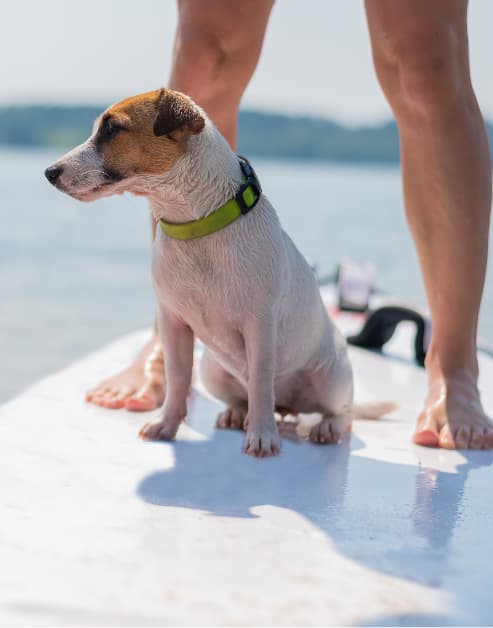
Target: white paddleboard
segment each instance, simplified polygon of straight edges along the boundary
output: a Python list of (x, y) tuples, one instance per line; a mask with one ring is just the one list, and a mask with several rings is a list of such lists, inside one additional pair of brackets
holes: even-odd
[[(351, 437), (336, 447), (283, 439), (282, 456), (258, 461), (241, 454), (242, 433), (214, 430), (214, 420), (222, 405), (199, 391), (200, 381), (189, 400), (189, 416), (174, 443), (142, 442), (136, 438), (140, 427), (157, 413), (136, 414), (99, 408), (83, 402), (84, 390), (127, 363), (147, 336), (147, 330), (126, 336), (36, 384), (0, 409), (0, 625), (261, 625), (406, 625), (487, 624), (493, 623), (491, 540), (493, 525), (491, 452), (458, 452), (427, 449), (411, 444), (413, 426), (425, 393), (425, 372), (412, 361), (412, 328), (403, 323), (381, 355), (351, 346), (357, 400), (396, 399), (401, 408), (379, 422), (356, 421)], [(481, 386), (486, 407), (493, 414), (493, 359), (481, 354)], [(361, 324), (362, 316), (337, 314), (337, 323), (348, 333)]]

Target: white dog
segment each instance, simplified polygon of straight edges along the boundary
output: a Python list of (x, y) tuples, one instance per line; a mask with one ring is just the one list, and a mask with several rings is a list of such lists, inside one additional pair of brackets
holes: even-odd
[[(124, 100), (111, 107), (97, 120), (92, 137), (48, 168), (45, 175), (57, 188), (84, 202), (124, 191), (147, 196), (159, 225), (153, 248), (152, 272), (159, 308), (158, 322), (166, 364), (166, 396), (160, 421), (145, 426), (140, 433), (146, 439), (173, 439), (186, 413), (186, 399), (191, 384), (194, 336), (200, 337), (206, 348), (201, 365), (202, 378), (209, 391), (227, 404), (228, 409), (218, 417), (218, 427), (246, 429), (244, 452), (254, 456), (270, 456), (280, 452), (280, 441), (274, 413), (321, 413), (320, 422), (311, 429), (310, 440), (320, 443), (336, 443), (350, 429), (353, 415), (353, 379), (345, 342), (328, 317), (312, 270), (284, 231), (270, 202), (262, 193), (249, 163), (239, 160), (203, 111), (188, 98), (178, 92), (162, 89)], [(373, 419), (393, 408), (393, 404), (373, 404), (367, 413)]]

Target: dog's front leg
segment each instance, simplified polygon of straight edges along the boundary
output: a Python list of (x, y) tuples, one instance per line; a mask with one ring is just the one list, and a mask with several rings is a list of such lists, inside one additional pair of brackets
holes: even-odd
[(140, 435), (143, 439), (156, 440), (171, 440), (175, 437), (181, 422), (185, 417), (187, 412), (186, 402), (192, 379), (194, 338), (191, 328), (173, 314), (161, 307), (158, 317), (159, 331), (164, 353), (165, 363), (166, 395), (160, 422), (146, 424), (142, 429)]
[(275, 402), (274, 387), (276, 352), (276, 337), (277, 329), (273, 311), (269, 311), (253, 315), (244, 328), (244, 334), (247, 358), (248, 378), (248, 400), (247, 429), (244, 447), (244, 453), (257, 457), (265, 457), (275, 455), (280, 452), (280, 440), (274, 413)]

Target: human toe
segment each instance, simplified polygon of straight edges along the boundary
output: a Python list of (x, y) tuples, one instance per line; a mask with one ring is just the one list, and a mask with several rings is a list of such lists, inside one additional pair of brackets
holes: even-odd
[(469, 444), (471, 437), (471, 428), (467, 425), (461, 425), (455, 432), (455, 438), (454, 436), (455, 445), (457, 449), (469, 449)]
[(127, 410), (139, 412), (140, 411), (148, 411), (156, 409), (161, 403), (154, 389), (150, 386), (146, 385), (130, 396), (124, 401), (124, 406)]
[(424, 413), (418, 420), (415, 432), (413, 438), (413, 442), (416, 444), (429, 447), (435, 447), (439, 446), (439, 440), (440, 440), (437, 423), (430, 413)]

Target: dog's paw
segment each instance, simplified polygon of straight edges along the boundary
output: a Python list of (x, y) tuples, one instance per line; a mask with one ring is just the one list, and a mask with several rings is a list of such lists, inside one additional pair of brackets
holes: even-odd
[(139, 433), (139, 437), (144, 440), (161, 440), (168, 441), (174, 439), (178, 430), (179, 424), (168, 421), (161, 421), (153, 423), (148, 423), (143, 426)]
[(218, 415), (216, 422), (216, 427), (220, 429), (234, 429), (241, 430), (246, 429), (247, 425), (246, 417), (247, 413), (247, 408), (244, 406), (236, 406), (228, 408), (223, 412)]
[(243, 453), (259, 458), (274, 456), (279, 454), (281, 450), (280, 438), (275, 421), (273, 426), (263, 427), (252, 427), (247, 430), (246, 436), (243, 449)]
[(335, 444), (341, 441), (343, 435), (351, 431), (352, 421), (352, 417), (349, 415), (339, 415), (341, 416), (325, 417), (311, 429), (309, 436), (309, 440), (315, 443), (322, 444)]

